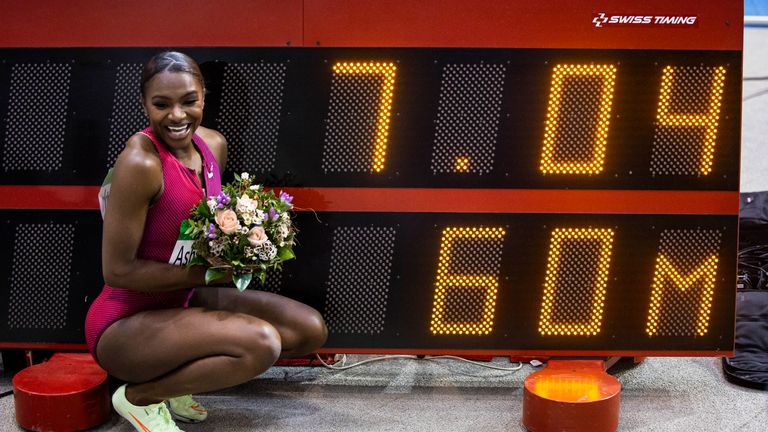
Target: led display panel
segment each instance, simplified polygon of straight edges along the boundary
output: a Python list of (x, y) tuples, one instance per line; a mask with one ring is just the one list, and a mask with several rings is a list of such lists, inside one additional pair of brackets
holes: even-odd
[[(237, 172), (249, 172), (267, 186), (296, 195), (298, 235), (297, 259), (269, 276), (263, 289), (304, 301), (324, 313), (330, 332), (325, 352), (608, 354), (716, 354), (732, 350), (736, 267), (741, 75), (741, 51), (674, 50), (490, 48), (194, 48), (183, 50), (200, 62), (207, 88), (204, 124), (222, 131), (229, 143), (230, 163), (224, 181)], [(6, 244), (1, 258), (11, 278), (2, 300), (10, 311), (44, 306), (45, 302), (78, 302), (77, 314), (65, 313), (52, 325), (70, 328), (71, 332), (40, 332), (47, 324), (13, 319), (0, 327), (4, 341), (34, 341), (82, 342), (80, 320), (98, 282), (83, 297), (47, 297), (19, 287), (55, 280), (52, 272), (79, 275), (66, 283), (74, 284), (99, 266), (71, 256), (75, 250), (99, 251), (100, 236), (94, 217), (93, 194), (128, 136), (145, 126), (138, 102), (139, 65), (157, 50), (146, 48), (4, 49), (0, 72), (1, 160), (0, 181), (12, 195), (2, 211)], [(37, 231), (68, 238), (66, 259), (50, 256), (58, 265), (33, 269), (10, 264), (26, 256), (20, 244), (38, 240)], [(47, 206), (38, 202), (63, 193), (74, 193), (74, 205)]]

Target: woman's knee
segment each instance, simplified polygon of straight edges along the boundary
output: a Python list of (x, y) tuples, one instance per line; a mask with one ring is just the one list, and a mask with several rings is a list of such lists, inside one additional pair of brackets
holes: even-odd
[(319, 348), (325, 344), (328, 336), (328, 330), (324, 319), (320, 313), (313, 309), (313, 313), (310, 314), (307, 319), (307, 334), (308, 344), (312, 350)]
[(242, 346), (243, 352), (243, 358), (256, 373), (260, 373), (274, 363), (279, 357), (282, 350), (282, 343), (280, 335), (276, 329), (270, 324), (263, 321), (249, 323), (244, 329), (240, 329), (241, 335), (246, 336)]
[(291, 334), (294, 340), (293, 347), (289, 347), (292, 355), (309, 354), (324, 345), (328, 335), (328, 331), (324, 320), (321, 314), (314, 309), (308, 307), (309, 311), (305, 311), (299, 316)]

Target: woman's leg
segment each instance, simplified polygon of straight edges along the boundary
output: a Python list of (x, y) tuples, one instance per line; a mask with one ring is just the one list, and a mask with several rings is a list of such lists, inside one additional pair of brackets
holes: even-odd
[(241, 292), (234, 288), (201, 287), (195, 289), (195, 293), (190, 301), (190, 305), (245, 314), (262, 319), (272, 325), (279, 332), (282, 348), (281, 357), (294, 357), (312, 353), (323, 345), (327, 337), (327, 329), (324, 321), (319, 312), (312, 307), (280, 295), (262, 291), (248, 290)]
[(97, 348), (98, 361), (111, 375), (133, 384), (126, 388), (126, 398), (135, 405), (147, 405), (180, 395), (211, 391), (236, 385), (251, 379), (266, 370), (276, 361), (281, 351), (280, 333), (268, 322), (248, 314), (198, 308), (145, 311), (120, 320), (109, 327), (100, 338)]

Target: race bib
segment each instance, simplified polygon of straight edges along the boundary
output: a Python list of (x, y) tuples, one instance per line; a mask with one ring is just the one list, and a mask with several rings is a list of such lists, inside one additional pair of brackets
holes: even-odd
[(188, 221), (186, 220), (181, 223), (179, 236), (175, 244), (173, 251), (169, 260), (170, 264), (181, 266), (186, 265), (193, 259), (195, 258), (196, 254), (193, 248), (194, 239), (185, 233), (190, 226)]

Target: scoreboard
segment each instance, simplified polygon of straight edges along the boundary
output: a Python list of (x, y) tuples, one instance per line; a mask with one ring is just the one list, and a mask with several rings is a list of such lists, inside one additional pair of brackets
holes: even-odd
[[(95, 191), (128, 136), (146, 125), (139, 102), (140, 65), (161, 47), (173, 46), (199, 61), (206, 80), (205, 125), (221, 131), (230, 143), (226, 182), (234, 172), (249, 172), (266, 185), (296, 195), (299, 257), (268, 277), (265, 289), (304, 301), (322, 312), (330, 332), (325, 352), (540, 354), (565, 355), (721, 355), (733, 350), (741, 115), (742, 11), (740, 2), (720, 0), (706, 5), (653, 1), (640, 7), (628, 2), (597, 2), (577, 7), (564, 0), (541, 6), (486, 2), (482, 6), (453, 2), (291, 1), (271, 11), (269, 3), (236, 1), (222, 8), (201, 0), (194, 11), (182, 12), (178, 23), (145, 23), (163, 28), (157, 36), (124, 34), (134, 18), (128, 13), (97, 35), (81, 29), (54, 37), (23, 30), (1, 42), (0, 88), (3, 248), (0, 266), (7, 277), (0, 301), (9, 318), (0, 324), (0, 346), (81, 343), (85, 310), (100, 288), (100, 221)], [(218, 25), (208, 34), (180, 35), (185, 19), (205, 16)], [(221, 24), (249, 17), (273, 17), (240, 34)], [(13, 6), (29, 20), (41, 19), (23, 6)]]

